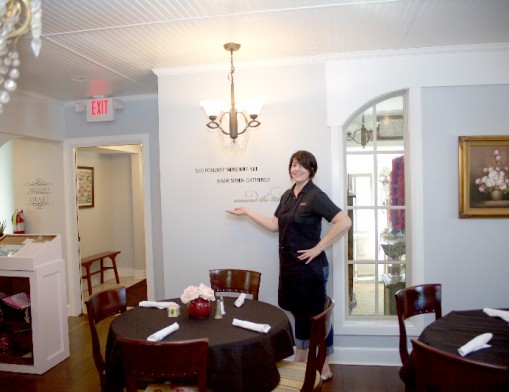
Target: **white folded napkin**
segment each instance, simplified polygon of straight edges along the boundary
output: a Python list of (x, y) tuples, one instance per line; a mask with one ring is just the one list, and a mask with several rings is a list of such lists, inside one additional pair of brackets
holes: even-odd
[(232, 323), (235, 327), (236, 326), (259, 332), (267, 333), (270, 330), (271, 326), (267, 324), (260, 324), (242, 320), (237, 320), (239, 319), (234, 318)]
[(507, 322), (509, 322), (509, 311), (499, 310), (501, 309), (484, 308), (483, 311), (488, 315), (494, 317), (499, 317), (506, 321)]
[(148, 341), (152, 341), (154, 342), (159, 341), (163, 339), (170, 334), (179, 329), (179, 324), (175, 322), (169, 326), (162, 329), (149, 336), (147, 339)]
[(139, 303), (139, 307), (155, 307), (161, 309), (165, 309), (169, 307), (170, 305), (175, 304), (177, 303), (173, 302), (166, 302), (146, 301), (142, 301), (140, 302)]
[(458, 351), (461, 356), (465, 356), (472, 352), (485, 348), (491, 347), (491, 345), (486, 344), (492, 339), (493, 335), (492, 333), (484, 333), (474, 338), (458, 349)]
[(241, 307), (244, 303), (245, 297), (246, 299), (246, 294), (244, 293), (242, 293), (237, 299), (234, 303), (236, 307)]

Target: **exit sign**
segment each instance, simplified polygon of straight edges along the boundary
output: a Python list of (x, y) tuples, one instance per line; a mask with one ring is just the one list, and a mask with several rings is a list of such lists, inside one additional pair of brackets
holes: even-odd
[(103, 98), (94, 99), (88, 100), (86, 105), (87, 111), (87, 122), (92, 122), (115, 121), (115, 110), (113, 104), (113, 99)]

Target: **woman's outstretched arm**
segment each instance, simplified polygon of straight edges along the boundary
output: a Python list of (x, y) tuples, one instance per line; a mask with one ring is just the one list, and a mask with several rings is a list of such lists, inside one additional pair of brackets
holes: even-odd
[(240, 216), (241, 215), (246, 215), (256, 223), (262, 227), (272, 232), (278, 232), (278, 219), (274, 216), (270, 217), (260, 214), (249, 209), (244, 207), (235, 208), (230, 210), (225, 211), (231, 214)]

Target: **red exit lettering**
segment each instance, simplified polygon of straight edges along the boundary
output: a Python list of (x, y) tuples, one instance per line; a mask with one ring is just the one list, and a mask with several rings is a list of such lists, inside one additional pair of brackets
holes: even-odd
[(109, 109), (108, 104), (109, 101), (107, 99), (105, 100), (94, 100), (90, 103), (92, 104), (91, 113), (93, 116), (98, 115), (104, 115), (108, 114)]

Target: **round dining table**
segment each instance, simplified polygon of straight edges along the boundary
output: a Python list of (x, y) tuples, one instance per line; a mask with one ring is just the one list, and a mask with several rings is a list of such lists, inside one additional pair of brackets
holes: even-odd
[[(472, 360), (498, 365), (509, 366), (509, 323), (498, 317), (494, 317), (487, 315), (482, 309), (472, 310), (452, 311), (441, 318), (434, 321), (425, 328), (419, 336), (418, 340), (442, 351), (459, 356), (458, 349), (477, 336), (489, 332), (493, 334), (493, 338), (488, 343), (492, 347), (485, 348), (472, 352), (465, 357)], [(412, 354), (403, 365), (400, 371), (401, 378), (408, 387), (412, 388), (414, 384), (414, 369)]]
[[(108, 334), (105, 359), (106, 365), (106, 391), (121, 391), (123, 387), (123, 372), (117, 338), (121, 337), (142, 340), (146, 340), (148, 336), (176, 322), (180, 327), (161, 341), (182, 341), (208, 337), (209, 345), (207, 368), (207, 387), (214, 391), (225, 392), (261, 392), (273, 390), (279, 382), (279, 373), (275, 363), (294, 354), (294, 341), (292, 325), (286, 313), (278, 307), (261, 301), (246, 299), (241, 307), (235, 307), (235, 297), (224, 297), (225, 314), (219, 319), (215, 318), (216, 310), (216, 302), (212, 302), (210, 317), (200, 319), (189, 317), (186, 306), (178, 299), (164, 300), (175, 302), (180, 305), (180, 314), (176, 317), (168, 317), (168, 310), (154, 307), (135, 307), (119, 315), (112, 321)], [(267, 324), (271, 327), (267, 334), (231, 325), (234, 318), (260, 324)]]

